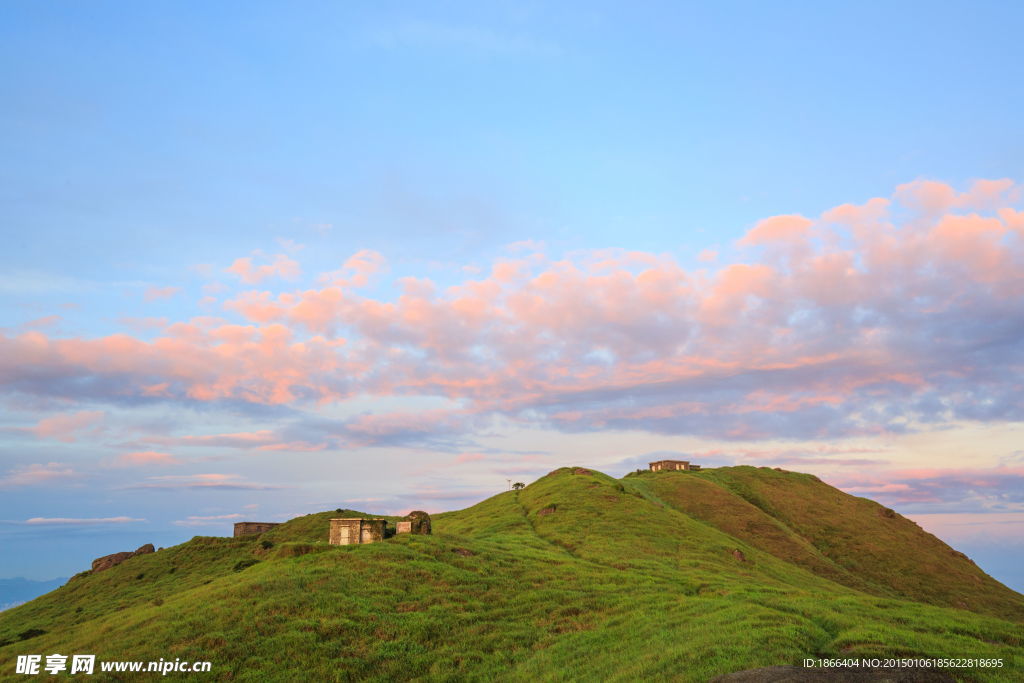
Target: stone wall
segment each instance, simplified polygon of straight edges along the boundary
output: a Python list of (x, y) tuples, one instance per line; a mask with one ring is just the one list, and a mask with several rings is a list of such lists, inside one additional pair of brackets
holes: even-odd
[(409, 513), (404, 519), (410, 523), (410, 533), (427, 535), (431, 534), (431, 520), (429, 514), (423, 511), (418, 510)]
[(333, 545), (365, 544), (382, 541), (386, 533), (386, 519), (338, 518), (330, 519), (329, 543)]
[(663, 460), (650, 463), (650, 471), (671, 471), (699, 469), (699, 466), (691, 466), (688, 461), (667, 460)]
[(234, 537), (259, 534), (263, 533), (274, 527), (278, 526), (280, 523), (252, 522), (239, 522), (234, 524)]

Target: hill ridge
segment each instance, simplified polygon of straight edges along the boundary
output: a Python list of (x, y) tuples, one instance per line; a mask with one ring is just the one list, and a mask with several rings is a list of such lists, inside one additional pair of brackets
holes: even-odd
[[(878, 514), (879, 504), (848, 495), (802, 474), (739, 468), (636, 474), (617, 479), (590, 468), (559, 468), (519, 491), (502, 492), (466, 509), (433, 515), (433, 536), (400, 535), (368, 546), (330, 546), (325, 542), (332, 511), (303, 515), (250, 538), (201, 537), (72, 581), (61, 588), (0, 615), (0, 654), (92, 652), (111, 659), (187, 658), (214, 661), (214, 680), (265, 680), (254, 672), (275, 670), (283, 680), (314, 677), (330, 680), (482, 679), (625, 680), (660, 678), (701, 681), (732, 671), (782, 664), (798, 665), (803, 657), (968, 656), (1003, 658), (1001, 672), (957, 671), (960, 680), (1014, 680), (1021, 672), (1021, 625), (1024, 621), (1024, 596), (1014, 593), (906, 519)], [(914, 574), (898, 556), (880, 564), (893, 545), (849, 535), (858, 524), (888, 531), (895, 543), (918, 542), (923, 563)], [(737, 488), (770, 502), (773, 516), (734, 492)], [(865, 587), (848, 586), (835, 579), (867, 577)]]

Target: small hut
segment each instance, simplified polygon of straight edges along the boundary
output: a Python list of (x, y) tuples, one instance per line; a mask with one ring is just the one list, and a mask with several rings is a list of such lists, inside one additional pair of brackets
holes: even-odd
[(426, 535), (431, 534), (431, 522), (429, 514), (423, 511), (416, 510), (410, 513), (401, 521), (396, 524), (396, 533), (406, 533)]
[(700, 465), (691, 465), (688, 461), (672, 460), (663, 460), (649, 463), (650, 471), (696, 471), (700, 470)]
[(329, 543), (333, 545), (365, 544), (381, 541), (385, 538), (387, 521), (383, 519), (341, 518), (331, 518), (330, 522)]

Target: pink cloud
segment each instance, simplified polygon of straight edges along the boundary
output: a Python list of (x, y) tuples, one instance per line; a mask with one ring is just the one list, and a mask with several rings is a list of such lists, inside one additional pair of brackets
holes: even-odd
[(257, 450), (264, 451), (310, 452), (315, 452), (324, 450), (328, 448), (327, 442), (313, 443), (305, 441), (290, 441), (288, 442), (283, 442), (267, 444), (257, 447)]
[(283, 254), (276, 254), (271, 263), (255, 266), (251, 257), (238, 258), (224, 271), (235, 275), (247, 284), (257, 284), (267, 278), (276, 277), (287, 279), (293, 279), (299, 277), (300, 269), (298, 262)]
[(742, 246), (752, 246), (776, 242), (791, 242), (805, 239), (813, 222), (805, 217), (797, 215), (781, 215), (765, 219), (757, 223), (744, 237), (739, 240), (738, 244)]
[(156, 451), (138, 451), (121, 455), (118, 459), (118, 463), (124, 465), (157, 465), (178, 464), (181, 462), (170, 454)]
[(62, 321), (62, 317), (59, 315), (49, 315), (26, 322), (22, 326), (23, 329), (39, 330), (54, 327)]
[(39, 438), (46, 439), (52, 439), (68, 443), (75, 442), (89, 428), (94, 427), (103, 420), (105, 413), (101, 411), (77, 411), (79, 412), (61, 414), (40, 420), (30, 431)]
[(718, 251), (709, 249), (704, 249), (698, 254), (697, 261), (704, 263), (713, 263), (717, 260), (718, 256)]
[(247, 482), (241, 475), (231, 474), (208, 473), (204, 474), (184, 475), (170, 475), (147, 477), (145, 481), (125, 487), (131, 489), (209, 489), (232, 490), (275, 490), (283, 487)]
[(829, 482), (850, 493), (863, 494), (889, 504), (909, 506), (916, 505), (919, 510), (952, 505), (968, 509), (974, 507), (986, 512), (1024, 511), (1024, 466), (985, 468), (918, 468), (844, 472)]
[(976, 180), (966, 192), (960, 193), (946, 183), (928, 180), (919, 180), (896, 187), (895, 196), (900, 203), (925, 215), (936, 215), (951, 209), (991, 210), (1007, 203), (1019, 199), (1019, 190), (1011, 179), (986, 180)]
[(159, 287), (151, 286), (144, 292), (144, 300), (148, 302), (163, 299), (167, 299), (171, 298), (181, 291), (181, 287), (166, 286), (168, 287)]
[(117, 322), (138, 332), (145, 332), (165, 328), (168, 324), (168, 319), (165, 317), (144, 317), (122, 316), (118, 318)]
[[(166, 436), (151, 436), (140, 439), (137, 443), (156, 446), (170, 447), (217, 448), (228, 448), (261, 451), (279, 451), (312, 452), (326, 449), (330, 445), (326, 442), (312, 442), (301, 440), (285, 440), (274, 430), (258, 430), (251, 432), (242, 432), (201, 435)], [(156, 452), (155, 456), (165, 455)]]
[(56, 480), (62, 480), (75, 478), (79, 475), (70, 467), (61, 463), (52, 462), (43, 464), (33, 464), (17, 466), (8, 471), (7, 475), (0, 479), (0, 489), (27, 486), (31, 486), (50, 483)]
[[(360, 250), (317, 288), (285, 292), (249, 291), (224, 304), (235, 320), (195, 319), (174, 323), (149, 342), (123, 334), (90, 339), (60, 339), (35, 331), (0, 338), (0, 380), (23, 392), (127, 400), (140, 396), (183, 401), (229, 400), (273, 404), (342, 401), (354, 396), (440, 396), (463, 402), (463, 415), (439, 426), (452, 430), (472, 428), (472, 416), (500, 413), (566, 430), (620, 428), (744, 439), (767, 435), (812, 438), (909, 430), (913, 422), (1024, 420), (1024, 401), (1014, 379), (1021, 359), (1016, 326), (1024, 290), (1024, 251), (1018, 209), (1008, 204), (1017, 188), (1007, 181), (978, 181), (964, 193), (930, 180), (899, 186), (893, 197), (837, 206), (814, 220), (792, 214), (759, 221), (739, 244), (766, 248), (749, 252), (752, 260), (689, 272), (667, 255), (614, 249), (580, 251), (557, 260), (537, 251), (515, 259), (497, 258), (491, 268), (449, 287), (411, 276), (398, 281), (399, 295), (387, 298), (365, 294), (358, 286), (384, 267), (381, 255)], [(434, 436), (441, 416), (362, 416), (346, 424), (346, 438), (378, 441), (392, 434)], [(265, 450), (315, 449), (334, 442), (323, 438), (268, 435), (249, 446)], [(265, 275), (248, 261), (231, 272), (255, 282)]]
[(957, 201), (957, 193), (950, 185), (940, 182), (925, 180), (918, 180), (913, 182), (900, 185), (895, 189), (895, 197), (903, 205), (924, 214), (931, 215), (938, 214), (954, 206)]

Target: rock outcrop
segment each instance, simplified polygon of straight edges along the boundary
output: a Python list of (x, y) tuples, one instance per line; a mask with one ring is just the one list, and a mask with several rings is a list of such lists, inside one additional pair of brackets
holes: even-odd
[(120, 552), (101, 557), (93, 560), (91, 567), (92, 572), (97, 572), (105, 570), (118, 565), (129, 559), (138, 555), (150, 554), (154, 552), (154, 546), (151, 544), (145, 544), (133, 552)]

